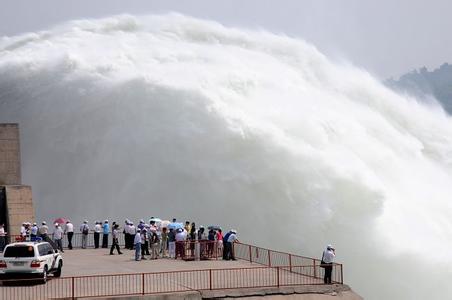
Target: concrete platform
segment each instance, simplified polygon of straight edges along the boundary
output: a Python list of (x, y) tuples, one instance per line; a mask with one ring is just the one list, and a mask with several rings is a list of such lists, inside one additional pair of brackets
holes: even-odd
[(109, 249), (88, 249), (66, 250), (63, 254), (64, 262), (62, 278), (49, 280), (45, 285), (28, 282), (10, 283), (15, 286), (0, 286), (0, 299), (26, 299), (33, 300), (78, 298), (95, 297), (104, 298), (123, 295), (130, 299), (137, 295), (160, 294), (175, 294), (183, 292), (199, 292), (199, 298), (212, 298), (241, 297), (272, 294), (287, 294), (280, 288), (285, 287), (285, 291), (292, 293), (299, 293), (303, 291), (315, 294), (317, 289), (324, 295), (326, 289), (330, 292), (335, 291), (332, 286), (324, 286), (321, 279), (303, 275), (295, 270), (291, 271), (286, 268), (269, 268), (262, 265), (241, 260), (233, 261), (214, 260), (196, 261), (187, 261), (165, 258), (154, 260), (134, 261), (134, 251), (124, 250), (122, 255), (109, 255)]
[(78, 276), (104, 274), (145, 273), (190, 270), (220, 269), (235, 268), (261, 267), (261, 265), (247, 262), (242, 260), (232, 261), (215, 260), (193, 261), (187, 261), (165, 258), (154, 260), (150, 260), (134, 261), (134, 250), (120, 249), (125, 254), (117, 255), (115, 250), (115, 255), (109, 255), (109, 249), (101, 249), (81, 249), (67, 250), (63, 253), (64, 265), (62, 276), (66, 277), (71, 276)]

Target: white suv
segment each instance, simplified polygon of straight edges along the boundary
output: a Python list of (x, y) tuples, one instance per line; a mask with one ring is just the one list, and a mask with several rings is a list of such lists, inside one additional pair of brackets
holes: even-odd
[(47, 242), (19, 242), (7, 245), (4, 250), (3, 257), (0, 257), (0, 278), (4, 279), (28, 277), (37, 277), (44, 283), (46, 283), (48, 274), (53, 273), (55, 277), (60, 277), (62, 272), (63, 260), (61, 254), (57, 251)]

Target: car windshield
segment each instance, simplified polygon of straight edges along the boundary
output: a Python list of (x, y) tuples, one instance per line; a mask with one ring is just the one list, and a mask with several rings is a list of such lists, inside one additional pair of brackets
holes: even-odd
[(34, 247), (32, 246), (28, 246), (22, 245), (20, 246), (11, 246), (6, 248), (5, 250), (4, 257), (34, 257)]

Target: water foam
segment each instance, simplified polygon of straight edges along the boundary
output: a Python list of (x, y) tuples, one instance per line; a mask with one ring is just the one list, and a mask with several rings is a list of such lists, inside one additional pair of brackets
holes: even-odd
[(451, 262), (447, 251), (452, 245), (452, 212), (449, 197), (452, 193), (452, 120), (441, 110), (393, 93), (364, 71), (349, 65), (332, 62), (311, 45), (301, 40), (269, 33), (227, 28), (215, 23), (173, 14), (147, 17), (118, 16), (100, 20), (83, 20), (67, 23), (48, 31), (2, 38), (0, 42), (0, 122), (21, 122), (24, 182), (33, 186), (38, 219), (69, 215), (73, 220), (128, 217), (136, 219), (157, 215), (225, 224), (238, 228), (242, 239), (274, 248), (318, 256), (326, 243), (334, 243), (338, 250), (338, 259), (345, 264), (345, 280), (368, 299), (417, 299), (441, 297), (434, 288), (441, 284), (443, 295), (452, 291), (446, 280)]

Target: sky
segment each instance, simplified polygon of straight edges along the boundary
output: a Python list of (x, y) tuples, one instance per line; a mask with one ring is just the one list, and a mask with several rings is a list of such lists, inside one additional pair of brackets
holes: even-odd
[(382, 80), (391, 77), (396, 78), (402, 74), (423, 66), (433, 69), (445, 62), (452, 63), (452, 35), (449, 30), (452, 26), (452, 0), (381, 0), (377, 1), (355, 0), (212, 0), (164, 0), (160, 1), (148, 0), (79, 0), (75, 1), (49, 0), (32, 1), (26, 0), (2, 0), (0, 8), (0, 36), (10, 36), (28, 32), (48, 29), (60, 23), (73, 19), (98, 18), (118, 14), (144, 15), (177, 12), (194, 17), (217, 21), (226, 26), (244, 28), (264, 29), (276, 33), (304, 39), (313, 44), (322, 52), (332, 59), (339, 61), (348, 61), (366, 70)]

